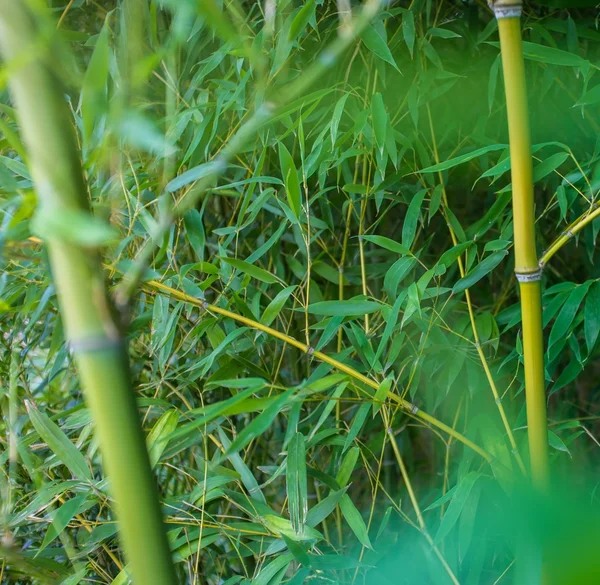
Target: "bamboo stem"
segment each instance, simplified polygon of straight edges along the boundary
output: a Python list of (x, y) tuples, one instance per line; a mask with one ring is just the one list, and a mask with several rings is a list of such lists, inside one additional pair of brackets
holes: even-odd
[[(47, 242), (53, 276), (66, 333), (72, 349), (85, 395), (93, 416), (106, 470), (110, 481), (125, 554), (131, 566), (135, 585), (172, 585), (176, 582), (157, 492), (150, 466), (143, 433), (139, 421), (135, 397), (130, 381), (127, 352), (116, 317), (107, 296), (100, 257), (96, 250), (80, 245), (76, 237), (65, 238), (68, 228), (59, 223), (55, 230), (47, 233)], [(85, 185), (70, 116), (61, 86), (49, 62), (53, 53), (43, 42), (33, 15), (22, 0), (0, 0), (0, 48), (6, 61), (18, 65), (11, 70), (10, 86), (25, 143), (28, 149), (29, 163), (39, 199), (38, 213), (42, 218), (79, 217), (91, 221)]]
[(535, 245), (535, 225), (532, 163), (523, 54), (520, 22), (521, 0), (502, 0), (492, 4), (498, 20), (506, 96), (510, 147), (513, 200), (513, 213), (515, 248), (515, 272), (519, 282), (521, 297), (522, 319), (529, 448), (532, 479), (537, 488), (545, 488), (549, 480), (548, 448), (543, 346), (540, 270)]
[[(320, 351), (314, 349), (305, 343), (272, 328), (253, 320), (202, 300), (198, 299), (155, 280), (149, 280), (141, 286), (151, 292), (159, 291), (173, 298), (201, 307), (207, 311), (221, 315), (263, 332), (284, 342), (345, 373), (375, 390), (379, 389), (379, 383), (337, 360)], [(390, 392), (387, 396), (408, 414), (442, 431), (467, 446), (480, 455), (488, 462), (492, 461), (492, 456), (459, 432), (420, 409), (397, 394)]]

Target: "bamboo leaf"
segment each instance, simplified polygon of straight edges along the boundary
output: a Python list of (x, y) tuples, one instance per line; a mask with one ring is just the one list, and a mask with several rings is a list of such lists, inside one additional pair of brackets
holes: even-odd
[(508, 255), (508, 251), (503, 250), (501, 251), (495, 252), (486, 258), (480, 263), (468, 274), (457, 282), (452, 289), (453, 295), (461, 292), (475, 284), (490, 272)]
[(370, 407), (370, 403), (365, 403), (360, 406), (357, 413), (354, 418), (344, 444), (343, 451), (347, 450), (360, 432), (363, 426), (368, 414)]
[(580, 305), (587, 293), (593, 281), (590, 281), (578, 286), (572, 291), (566, 300), (551, 330), (548, 342), (548, 351), (560, 340), (564, 339), (569, 333), (569, 329), (576, 315)]
[(224, 166), (221, 161), (214, 161), (201, 164), (192, 168), (177, 176), (166, 185), (166, 190), (169, 192), (174, 192), (185, 186), (207, 177), (216, 175), (223, 170)]
[(371, 242), (383, 248), (401, 255), (412, 255), (409, 247), (403, 245), (396, 241), (389, 238), (383, 236), (369, 235), (364, 235), (360, 237), (366, 241)]
[(315, 303), (308, 306), (308, 312), (312, 314), (323, 316), (360, 316), (381, 310), (381, 304), (375, 301), (361, 300), (348, 300), (346, 301), (323, 301)]
[(373, 25), (367, 25), (360, 35), (361, 39), (369, 50), (375, 55), (384, 61), (392, 65), (396, 70), (400, 71), (386, 42)]
[(225, 453), (226, 458), (246, 447), (252, 440), (264, 433), (270, 427), (282, 408), (288, 404), (293, 397), (294, 389), (289, 389), (280, 395), (259, 415), (249, 424), (242, 429)]
[(334, 108), (331, 122), (330, 131), (332, 146), (335, 146), (335, 144), (337, 137), (339, 126), (342, 116), (346, 102), (350, 94), (346, 92), (337, 102)]
[(412, 199), (407, 211), (402, 230), (402, 245), (407, 248), (411, 248), (413, 244), (417, 229), (417, 226), (421, 211), (421, 207), (425, 196), (427, 193), (427, 189), (421, 189)]
[(489, 145), (475, 150), (471, 152), (448, 160), (426, 168), (419, 171), (421, 173), (427, 173), (443, 171), (463, 164), (490, 152), (507, 149), (507, 145), (503, 144), (496, 144), (494, 145)]
[(443, 517), (435, 537), (434, 541), (437, 545), (444, 539), (457, 522), (462, 511), (467, 501), (473, 487), (481, 475), (477, 472), (469, 472), (458, 484), (456, 489), (453, 493), (450, 503)]
[(372, 98), (371, 111), (374, 132), (377, 145), (379, 147), (380, 153), (383, 153), (386, 141), (386, 131), (388, 124), (388, 118), (382, 96), (380, 93), (375, 93)]
[(296, 14), (290, 26), (288, 37), (289, 42), (295, 41), (298, 36), (304, 29), (315, 12), (315, 0), (307, 0)]
[(264, 310), (261, 319), (261, 323), (268, 326), (275, 320), (283, 308), (286, 302), (296, 289), (296, 286), (291, 286), (285, 288), (278, 293)]
[(340, 501), (340, 509), (347, 523), (361, 544), (367, 548), (371, 549), (372, 547), (368, 534), (368, 531), (365, 523), (361, 515), (348, 495), (344, 495)]
[(380, 383), (378, 388), (374, 396), (373, 411), (373, 418), (377, 414), (382, 407), (386, 400), (392, 386), (393, 378), (389, 377)]
[(34, 427), (42, 439), (44, 440), (48, 447), (65, 466), (79, 479), (91, 481), (92, 475), (85, 459), (83, 455), (58, 426), (46, 415), (40, 411), (31, 402), (27, 401), (25, 403), (29, 417)]
[(591, 284), (586, 300), (584, 314), (584, 323), (585, 337), (587, 350), (589, 355), (594, 347), (598, 338), (600, 331), (600, 282), (596, 281)]
[(340, 468), (336, 476), (336, 481), (342, 488), (346, 488), (356, 465), (361, 450), (357, 447), (352, 447), (345, 455), (341, 463)]
[(415, 30), (414, 13), (410, 10), (403, 10), (402, 29), (403, 37), (412, 59), (413, 57), (415, 38)]
[(558, 153), (551, 156), (538, 165), (534, 169), (534, 173), (533, 177), (535, 183), (548, 175), (554, 171), (569, 158), (570, 155), (567, 153)]
[(279, 142), (279, 155), (281, 171), (284, 180), (286, 193), (289, 205), (296, 219), (299, 219), (301, 211), (301, 193), (300, 184), (297, 171), (292, 157), (283, 142)]
[(288, 451), (286, 471), (288, 503), (290, 517), (294, 531), (298, 534), (302, 535), (305, 527), (308, 509), (305, 439), (302, 433), (296, 433), (288, 445)]
[(101, 31), (98, 37), (83, 80), (81, 94), (81, 109), (84, 133), (87, 138), (91, 136), (94, 124), (107, 109), (107, 85), (109, 69), (109, 43), (108, 34), (109, 30), (108, 23), (112, 14), (112, 10), (106, 17)]
[(249, 263), (245, 261), (233, 258), (221, 257), (222, 261), (241, 271), (258, 280), (270, 284), (274, 284), (279, 282), (279, 279), (274, 275), (266, 270)]
[(177, 427), (179, 416), (176, 410), (170, 409), (165, 412), (157, 421), (150, 432), (147, 437), (147, 443), (151, 465), (154, 468), (159, 461), (168, 444), (171, 434)]

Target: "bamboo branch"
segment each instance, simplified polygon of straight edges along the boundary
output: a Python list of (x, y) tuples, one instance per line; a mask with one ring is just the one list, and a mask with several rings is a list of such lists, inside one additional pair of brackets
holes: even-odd
[[(307, 344), (258, 322), (182, 292), (156, 280), (151, 280), (143, 283), (142, 287), (150, 292), (159, 291), (173, 298), (202, 308), (208, 312), (218, 314), (231, 319), (272, 336), (335, 368), (375, 390), (379, 389), (379, 383), (337, 360), (320, 351), (316, 350)], [(393, 392), (389, 392), (388, 396), (390, 400), (394, 402), (403, 410), (410, 415), (439, 429), (470, 448), (484, 458), (487, 462), (491, 462), (493, 458), (490, 454), (463, 435)]]

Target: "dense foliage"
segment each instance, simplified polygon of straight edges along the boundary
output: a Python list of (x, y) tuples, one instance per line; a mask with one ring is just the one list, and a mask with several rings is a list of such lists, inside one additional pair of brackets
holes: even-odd
[[(513, 272), (510, 167), (496, 22), (484, 2), (449, 0), (399, 2), (380, 7), (369, 24), (360, 20), (361, 3), (321, 1), (52, 1), (51, 15), (40, 9), (41, 50), (48, 50), (65, 84), (96, 219), (35, 216), (36, 198), (7, 85), (14, 62), (0, 68), (0, 209), (3, 274), (0, 278), (0, 429), (2, 554), (0, 581), (8, 583), (128, 583), (94, 431), (65, 340), (42, 239), (59, 229), (74, 242), (102, 248), (107, 277), (127, 328), (134, 383), (181, 583), (275, 585), (279, 583), (525, 583), (513, 567), (517, 546), (507, 494), (527, 455), (519, 304)], [(592, 503), (596, 494), (586, 475), (598, 462), (597, 384), (600, 288), (595, 242), (600, 227), (596, 199), (600, 188), (599, 39), (597, 9), (525, 5), (523, 21), (532, 128), (538, 247), (544, 261), (543, 292), (550, 441), (555, 474), (575, 479)], [(461, 442), (463, 434), (492, 461)]]

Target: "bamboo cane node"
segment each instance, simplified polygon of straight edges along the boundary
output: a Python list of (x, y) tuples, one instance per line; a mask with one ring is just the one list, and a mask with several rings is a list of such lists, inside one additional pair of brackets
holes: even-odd
[(313, 347), (309, 346), (307, 346), (306, 353), (310, 356), (312, 356), (314, 354), (315, 350)]
[(72, 339), (68, 341), (69, 348), (72, 354), (90, 353), (120, 348), (123, 346), (123, 341), (121, 337), (104, 336), (87, 337), (78, 339)]
[(538, 270), (531, 272), (521, 272), (515, 271), (516, 277), (519, 283), (523, 283), (536, 282), (541, 280), (542, 270), (538, 268)]
[(418, 413), (419, 409), (416, 405), (412, 404), (409, 404), (409, 413), (413, 415), (415, 415)]
[(522, 13), (522, 2), (519, 0), (495, 0), (488, 0), (488, 3), (494, 12), (497, 19), (506, 18), (519, 18)]
[(501, 405), (502, 401), (501, 397), (497, 397), (495, 400), (495, 402), (497, 405)]

